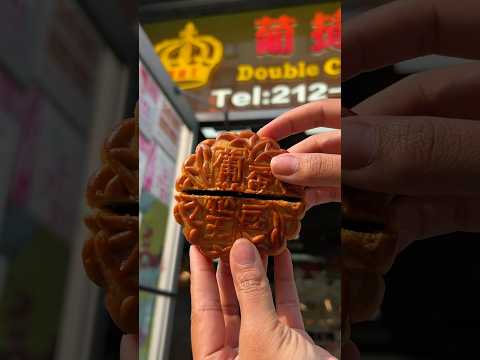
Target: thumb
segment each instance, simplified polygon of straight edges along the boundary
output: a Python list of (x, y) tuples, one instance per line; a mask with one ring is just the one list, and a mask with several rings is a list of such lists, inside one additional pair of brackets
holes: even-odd
[(277, 318), (270, 288), (262, 260), (255, 246), (249, 241), (245, 239), (239, 239), (234, 244), (230, 253), (230, 266), (235, 289), (239, 303), (242, 320), (242, 326), (245, 324), (275, 324)]
[(289, 153), (276, 156), (272, 159), (271, 164), (272, 173), (280, 180), (292, 184), (312, 187), (327, 186), (340, 186), (341, 160), (341, 156), (337, 154), (313, 153)]

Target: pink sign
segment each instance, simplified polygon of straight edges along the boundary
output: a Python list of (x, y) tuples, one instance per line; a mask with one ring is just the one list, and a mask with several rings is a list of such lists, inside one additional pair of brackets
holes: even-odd
[[(145, 182), (146, 178), (145, 175), (148, 168), (148, 163), (152, 156), (154, 148), (152, 143), (145, 138), (141, 133), (139, 136), (139, 177), (141, 186), (140, 187), (140, 191), (142, 191), (142, 187), (145, 188)], [(148, 181), (149, 182), (148, 187), (150, 190), (151, 186), (151, 174)]]
[(170, 203), (174, 185), (175, 170), (175, 166), (173, 162), (160, 147), (155, 147), (155, 156), (149, 164), (153, 170), (152, 172), (151, 193), (163, 203), (168, 206)]
[(161, 108), (161, 91), (153, 79), (148, 71), (140, 61), (139, 66), (139, 91), (140, 95), (139, 100), (140, 128), (142, 132), (146, 137), (151, 138), (153, 134), (153, 128), (160, 114)]

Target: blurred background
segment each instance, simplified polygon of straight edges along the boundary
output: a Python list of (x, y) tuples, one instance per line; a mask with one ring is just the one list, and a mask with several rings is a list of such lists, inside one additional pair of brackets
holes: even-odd
[[(478, 305), (480, 298), (477, 288), (480, 280), (480, 267), (477, 255), (480, 249), (480, 235), (457, 233), (449, 235), (423, 240), (413, 244), (399, 255), (394, 266), (385, 278), (386, 286), (385, 298), (381, 310), (374, 321), (359, 324), (352, 326), (352, 339), (359, 347), (362, 353), (362, 359), (383, 360), (465, 358), (472, 358), (476, 355), (462, 355), (476, 353), (476, 339), (479, 333), (478, 324), (480, 317)], [(423, 71), (463, 63), (470, 60), (433, 55), (416, 58), (363, 74), (342, 83), (342, 105), (351, 107), (406, 76)], [(342, 0), (343, 22), (372, 8), (390, 2), (377, 0)], [(405, 40), (414, 35), (405, 28)]]
[(81, 249), (88, 235), (82, 218), (87, 212), (83, 196), (87, 178), (99, 165), (100, 146), (114, 124), (132, 114), (138, 95), (138, 75), (137, 2), (126, 0), (91, 1), (87, 0), (48, 0), (44, 1), (4, 0), (0, 6), (0, 161), (2, 165), (0, 175), (0, 358), (5, 360), (76, 359), (119, 359), (120, 334), (108, 316), (103, 305), (104, 294), (87, 279), (81, 260)]
[[(140, 204), (141, 220), (140, 245), (141, 266), (140, 273), (141, 291), (140, 300), (140, 359), (191, 359), (190, 326), (190, 281), (188, 246), (173, 218), (173, 194), (174, 182), (180, 165), (200, 141), (216, 137), (221, 131), (256, 130), (283, 112), (307, 102), (340, 96), (340, 1), (194, 1), (142, 1), (139, 12), (140, 26), (140, 177), (143, 185)], [(340, 275), (335, 266), (340, 252), (338, 204), (327, 204), (310, 210), (303, 220), (300, 238), (287, 244), (293, 255), (295, 274), (306, 329), (315, 342), (339, 356), (340, 330)], [(310, 135), (327, 129), (320, 128), (291, 137), (280, 143), (283, 148), (287, 148)], [(267, 275), (273, 280), (271, 263)]]

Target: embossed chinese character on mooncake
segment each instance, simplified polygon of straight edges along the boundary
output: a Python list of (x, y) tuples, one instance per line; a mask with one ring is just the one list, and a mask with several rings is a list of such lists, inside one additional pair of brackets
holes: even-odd
[(244, 131), (239, 133), (226, 132), (213, 139), (205, 140), (197, 146), (195, 154), (190, 155), (184, 163), (181, 176), (177, 179), (176, 186), (177, 193), (175, 197), (177, 202), (174, 211), (175, 217), (179, 224), (183, 225), (183, 231), (186, 238), (190, 243), (197, 245), (202, 253), (211, 258), (221, 258), (228, 260), (229, 251), (236, 239), (245, 238), (253, 242), (262, 254), (274, 256), (279, 254), (286, 248), (286, 241), (297, 238), (300, 230), (300, 223), (305, 211), (304, 188), (284, 183), (274, 177), (270, 169), (270, 162), (273, 157), (286, 152), (273, 139), (261, 138), (251, 131)]

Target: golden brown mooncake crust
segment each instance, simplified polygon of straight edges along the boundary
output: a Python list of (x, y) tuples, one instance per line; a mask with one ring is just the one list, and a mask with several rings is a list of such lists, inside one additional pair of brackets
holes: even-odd
[(271, 139), (261, 137), (250, 131), (243, 131), (239, 133), (226, 132), (221, 134), (215, 139), (209, 139), (202, 142), (197, 146), (195, 153), (189, 156), (184, 163), (181, 176), (177, 179), (176, 186), (177, 192), (187, 192), (193, 190), (230, 191), (245, 194), (258, 194), (298, 198), (304, 198), (304, 187), (283, 183), (271, 174), (270, 162), (273, 157), (288, 152), (281, 149), (277, 142)]
[(262, 254), (274, 256), (280, 254), (286, 247), (286, 241), (297, 238), (300, 228), (300, 222), (305, 212), (304, 191), (303, 187), (283, 183), (273, 176), (270, 167), (270, 161), (275, 156), (286, 153), (274, 140), (260, 137), (251, 131), (244, 131), (239, 133), (226, 132), (213, 139), (205, 140), (197, 146), (195, 153), (189, 156), (183, 164), (182, 172), (176, 182), (176, 205), (174, 211), (177, 222), (183, 226), (183, 232), (187, 240), (192, 244), (197, 245), (202, 253), (211, 258), (221, 258), (227, 261), (230, 248), (236, 240), (242, 237), (248, 239), (254, 243)]
[(106, 290), (106, 306), (113, 320), (119, 328), (128, 333), (136, 333), (138, 329), (138, 234), (138, 216), (119, 215), (103, 210), (97, 210), (94, 214), (86, 217), (85, 221), (91, 232), (91, 238), (85, 243), (82, 255), (85, 269), (90, 279), (98, 285)]
[(300, 219), (305, 211), (303, 202), (289, 202), (281, 200), (265, 200), (231, 197), (190, 195), (182, 193), (176, 195), (177, 204), (174, 211), (175, 217), (179, 223), (183, 225), (185, 236), (193, 245), (197, 245), (204, 255), (211, 258), (221, 258), (228, 261), (228, 254), (235, 240), (241, 238), (247, 239), (256, 245), (261, 254), (273, 256), (280, 254), (286, 247), (286, 241), (297, 237), (300, 230)]
[(87, 185), (86, 196), (87, 202), (93, 212), (85, 218), (85, 222), (90, 231), (91, 236), (84, 245), (82, 256), (85, 271), (91, 280), (106, 291), (105, 305), (113, 321), (125, 333), (138, 334), (138, 258), (139, 254), (138, 217), (138, 109), (135, 110), (135, 118), (125, 120), (116, 126), (105, 142), (101, 153), (102, 165), (98, 171), (92, 175)]
[(99, 208), (111, 206), (113, 204), (138, 203), (138, 180), (138, 118), (131, 118), (123, 121), (116, 126), (105, 142), (101, 153), (102, 165), (98, 171), (90, 177), (87, 187), (86, 196), (88, 205), (92, 208)]
[(341, 229), (342, 253), (344, 266), (349, 269), (362, 270), (362, 271), (383, 274), (387, 273), (393, 264), (396, 253), (396, 238), (393, 234), (389, 234), (385, 232), (379, 232), (373, 233), (353, 231), (346, 229)]

